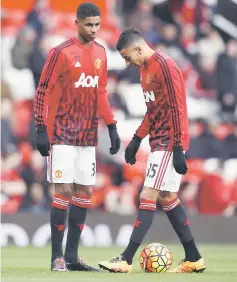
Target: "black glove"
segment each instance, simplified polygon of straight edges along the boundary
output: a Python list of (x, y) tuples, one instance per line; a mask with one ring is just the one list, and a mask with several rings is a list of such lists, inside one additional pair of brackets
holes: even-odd
[(50, 148), (50, 143), (49, 138), (47, 133), (46, 128), (45, 126), (38, 126), (36, 130), (37, 130), (36, 141), (37, 150), (38, 150), (43, 157), (48, 156), (49, 156)]
[(120, 146), (121, 141), (119, 136), (117, 130), (116, 124), (110, 124), (107, 126), (109, 131), (109, 135), (111, 142), (110, 154), (112, 155), (117, 154), (118, 150), (119, 152)]
[(173, 164), (175, 169), (177, 173), (182, 174), (186, 174), (188, 169), (187, 166), (186, 162), (185, 157), (182, 146), (174, 146), (173, 149)]
[(125, 150), (125, 157), (126, 163), (128, 163), (132, 165), (136, 163), (136, 154), (140, 146), (142, 139), (136, 135), (134, 135), (131, 141), (128, 145)]

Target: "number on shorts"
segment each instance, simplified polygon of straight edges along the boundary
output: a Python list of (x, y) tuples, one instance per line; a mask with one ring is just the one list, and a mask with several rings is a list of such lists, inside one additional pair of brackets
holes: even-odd
[(93, 162), (92, 165), (92, 172), (91, 176), (94, 176), (95, 174), (95, 162)]
[(158, 166), (157, 164), (151, 164), (151, 162), (147, 173), (147, 177), (152, 178), (156, 175)]

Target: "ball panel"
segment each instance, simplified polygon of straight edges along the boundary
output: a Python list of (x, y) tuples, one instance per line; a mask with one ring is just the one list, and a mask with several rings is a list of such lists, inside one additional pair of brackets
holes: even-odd
[(151, 251), (149, 255), (151, 257), (157, 256), (157, 252), (155, 251)]
[(152, 255), (154, 256), (149, 257), (152, 262), (156, 262), (158, 260), (158, 256), (156, 255)]
[(151, 251), (149, 250), (151, 249), (148, 248), (144, 249), (145, 254), (148, 256), (149, 256)]
[(158, 261), (159, 265), (164, 266), (166, 265), (163, 259), (164, 258), (159, 256), (158, 259)]
[(157, 269), (158, 274), (159, 273), (164, 272), (166, 271), (166, 267), (164, 266), (159, 266)]
[(147, 268), (152, 267), (152, 261), (149, 257), (146, 262), (146, 266)]
[(156, 249), (157, 249), (155, 245), (151, 245), (151, 247), (149, 247), (150, 251), (156, 251)]
[(142, 258), (146, 258), (147, 256), (146, 252), (144, 250), (141, 252), (141, 256)]
[(149, 272), (157, 272), (155, 271), (157, 270), (152, 267), (148, 267), (147, 270), (148, 268)]

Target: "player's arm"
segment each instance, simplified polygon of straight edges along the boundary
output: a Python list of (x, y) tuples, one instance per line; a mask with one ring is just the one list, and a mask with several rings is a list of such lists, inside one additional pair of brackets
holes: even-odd
[(185, 90), (183, 86), (183, 79), (180, 73), (177, 68), (172, 61), (161, 61), (160, 65), (163, 75), (164, 92), (167, 98), (167, 102), (168, 102), (171, 113), (172, 132), (173, 134), (172, 138), (173, 140), (173, 164), (177, 173), (181, 174), (185, 174), (187, 171), (187, 167), (183, 151), (184, 137), (184, 125), (186, 109), (186, 105), (184, 100), (185, 94), (184, 92)]
[(162, 68), (164, 79), (165, 91), (164, 91), (168, 101), (171, 112), (171, 120), (173, 132), (173, 146), (183, 146), (184, 142), (184, 129), (185, 111), (184, 90), (182, 87), (183, 83), (183, 79), (180, 74), (177, 68), (171, 63), (169, 65), (168, 63)]
[(136, 163), (136, 156), (137, 152), (139, 149), (142, 139), (143, 139), (148, 135), (149, 131), (150, 125), (148, 117), (148, 113), (146, 111), (146, 113), (143, 120), (141, 124), (136, 131), (131, 141), (125, 150), (125, 158), (126, 162), (132, 165)]
[(55, 48), (50, 51), (45, 63), (41, 76), (36, 92), (34, 103), (34, 113), (35, 121), (37, 132), (37, 138), (36, 143), (38, 151), (40, 152), (42, 156), (48, 156), (50, 149), (50, 142), (47, 133), (46, 129), (47, 123), (46, 121), (47, 117), (49, 103), (48, 103), (50, 92), (57, 82), (63, 70), (64, 63), (62, 55), (58, 49), (59, 48)]
[(109, 102), (106, 87), (107, 89), (107, 61), (106, 56), (105, 54), (105, 59), (103, 64), (102, 66), (101, 75), (98, 88), (98, 108), (100, 115), (103, 119), (108, 128), (109, 132), (109, 135), (111, 142), (110, 154), (115, 154), (119, 151), (121, 142), (118, 134), (116, 125), (116, 121)]
[(143, 120), (141, 124), (138, 128), (135, 133), (135, 135), (141, 139), (141, 140), (145, 138), (149, 133), (150, 124), (149, 121), (148, 117), (148, 113), (146, 111), (146, 113)]
[(53, 48), (49, 53), (42, 71), (40, 80), (37, 88), (35, 97), (34, 102), (34, 112), (35, 122), (37, 127), (42, 126), (46, 127), (46, 121), (48, 109), (48, 102), (49, 94), (50, 92), (57, 82), (61, 73), (62, 73), (63, 65), (63, 59), (62, 55), (58, 49), (59, 48)]

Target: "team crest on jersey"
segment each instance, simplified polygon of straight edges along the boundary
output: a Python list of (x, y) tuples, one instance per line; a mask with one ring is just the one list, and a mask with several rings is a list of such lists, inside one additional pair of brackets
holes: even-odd
[(101, 68), (102, 62), (102, 60), (98, 58), (95, 60), (95, 66), (97, 70)]
[(80, 58), (79, 56), (75, 56), (74, 59), (74, 67), (77, 68), (81, 67)]
[(62, 171), (60, 170), (56, 170), (55, 173), (55, 177), (57, 178), (61, 178), (62, 176)]
[(149, 84), (151, 83), (152, 77), (151, 73), (148, 73), (146, 77), (146, 83)]

